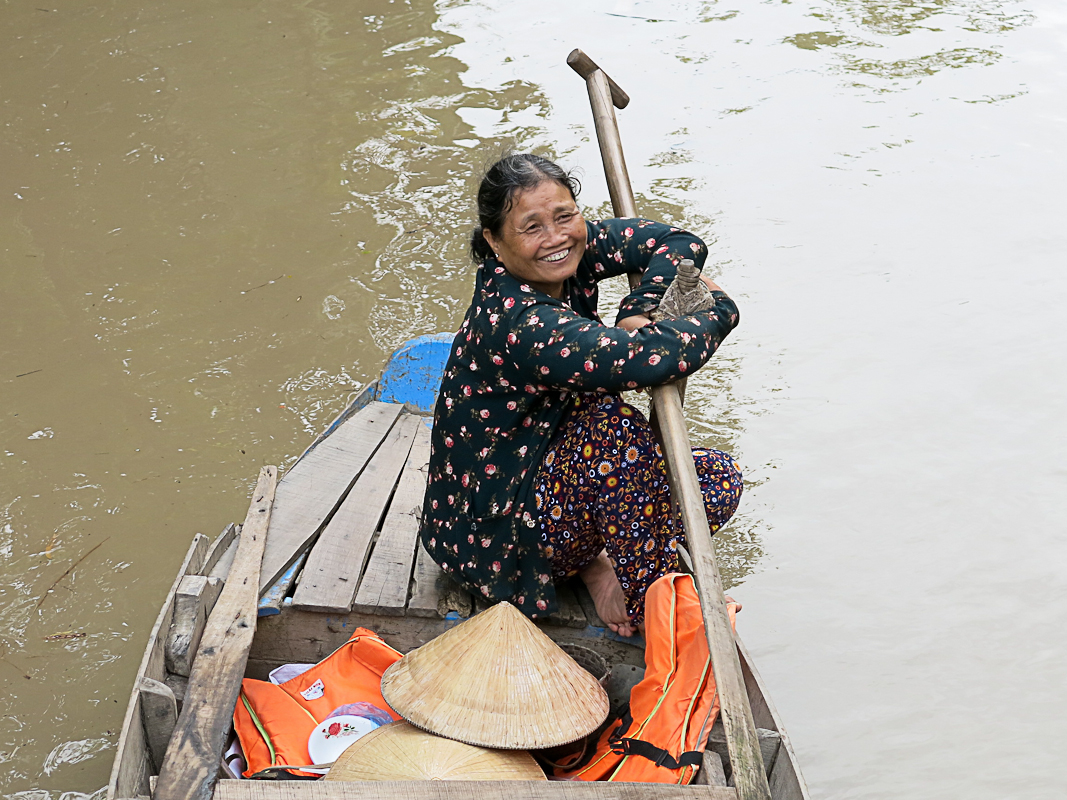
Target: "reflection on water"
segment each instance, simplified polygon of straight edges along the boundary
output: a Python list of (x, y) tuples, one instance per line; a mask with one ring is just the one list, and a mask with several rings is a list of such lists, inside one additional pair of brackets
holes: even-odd
[[(6, 43), (0, 62), (9, 92), (0, 112), (7, 191), (0, 198), (2, 249), (0, 340), (5, 415), (0, 426), (0, 689), (5, 713), (0, 722), (0, 789), (48, 797), (72, 788), (91, 793), (105, 782), (130, 683), (158, 602), (194, 532), (212, 534), (243, 514), (250, 484), (260, 463), (287, 463), (378, 369), (395, 345), (415, 335), (454, 328), (469, 296), (471, 269), (465, 254), (474, 173), (495, 153), (523, 139), (545, 102), (534, 85), (517, 81), (501, 92), (467, 89), (458, 80), (463, 64), (448, 54), (457, 37), (434, 30), (433, 3), (377, 0), (359, 6), (335, 2), (151, 9), (120, 2), (4, 10)], [(472, 135), (467, 115), (492, 120), (497, 131)]]
[[(996, 37), (1031, 23), (1035, 17), (1018, 3), (980, 2), (949, 0), (928, 3), (840, 0), (808, 13), (809, 17), (832, 25), (832, 30), (808, 31), (785, 37), (783, 41), (805, 50), (832, 48), (839, 50), (840, 67), (846, 74), (857, 73), (882, 80), (874, 84), (859, 81), (852, 85), (883, 91), (899, 91), (920, 80), (943, 70), (992, 65), (1002, 57)], [(984, 35), (977, 38), (989, 42), (987, 47), (958, 47), (943, 49), (944, 34), (950, 31)], [(900, 45), (898, 39), (907, 35), (917, 40), (911, 48), (915, 54), (905, 58), (879, 58), (877, 51)]]
[(834, 0), (830, 5), (811, 12), (812, 17), (851, 23), (867, 33), (888, 36), (898, 36), (927, 31), (940, 33), (952, 28), (958, 28), (963, 31), (983, 34), (1008, 32), (1033, 21), (1034, 15), (1019, 2), (999, 2), (992, 0), (933, 0), (929, 2), (916, 2), (912, 0)]

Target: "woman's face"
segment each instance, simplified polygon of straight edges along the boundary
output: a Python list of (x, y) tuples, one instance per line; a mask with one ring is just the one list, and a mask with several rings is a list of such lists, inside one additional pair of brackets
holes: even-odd
[(502, 263), (513, 276), (554, 297), (561, 297), (563, 283), (575, 273), (586, 248), (587, 236), (585, 222), (568, 189), (555, 181), (545, 180), (537, 186), (518, 192), (497, 237), (485, 230), (484, 236)]

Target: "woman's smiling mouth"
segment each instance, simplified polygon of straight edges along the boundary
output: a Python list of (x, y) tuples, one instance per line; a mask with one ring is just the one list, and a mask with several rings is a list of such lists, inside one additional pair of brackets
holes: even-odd
[(570, 248), (552, 254), (544, 257), (538, 260), (550, 263), (558, 262), (566, 258), (569, 254)]

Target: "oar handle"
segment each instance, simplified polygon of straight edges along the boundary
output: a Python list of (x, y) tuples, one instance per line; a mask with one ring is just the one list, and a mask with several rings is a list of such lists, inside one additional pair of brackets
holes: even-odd
[[(652, 387), (651, 395), (665, 454), (670, 485), (679, 509), (690, 550), (712, 664), (735, 782), (739, 800), (771, 800), (770, 792), (736, 645), (726, 606), (702, 495), (692, 454), (678, 383)], [(612, 103), (612, 84), (606, 74), (576, 49), (567, 61), (586, 80), (614, 213), (619, 217), (637, 217), (633, 194), (623, 156), (621, 141)], [(574, 64), (583, 59), (589, 69), (584, 73)], [(631, 273), (630, 281), (632, 287), (640, 280)]]
[[(575, 49), (568, 57), (568, 64), (585, 79), (594, 118), (594, 122), (614, 213), (618, 217), (632, 218), (638, 216), (624, 156), (616, 118), (614, 113), (613, 102), (621, 108), (628, 104), (630, 98), (600, 68), (579, 49)], [(640, 275), (631, 272), (628, 276), (631, 290), (636, 288), (640, 281)], [(616, 90), (623, 99), (621, 103), (615, 97)]]
[[(598, 70), (603, 72), (597, 64), (582, 51), (576, 48), (567, 56), (567, 64), (584, 79), (588, 80), (593, 73)], [(629, 95), (609, 77), (605, 74), (610, 90), (612, 101), (617, 108), (622, 109), (628, 105), (630, 100)]]

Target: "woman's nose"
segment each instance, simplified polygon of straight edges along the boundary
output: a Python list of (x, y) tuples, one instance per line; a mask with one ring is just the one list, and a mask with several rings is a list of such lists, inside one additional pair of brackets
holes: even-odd
[(553, 243), (560, 242), (566, 238), (566, 230), (565, 226), (554, 222), (550, 222), (545, 226), (546, 236), (546, 241), (549, 243)]

